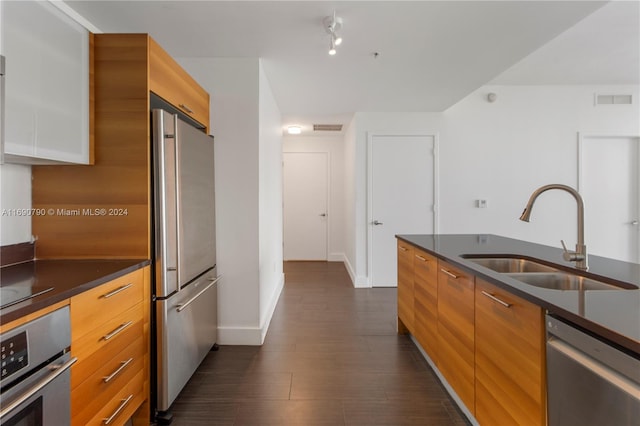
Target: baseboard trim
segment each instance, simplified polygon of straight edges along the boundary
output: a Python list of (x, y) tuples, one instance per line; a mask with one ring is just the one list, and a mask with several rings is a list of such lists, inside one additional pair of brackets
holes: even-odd
[(284, 273), (280, 275), (280, 279), (278, 284), (273, 294), (267, 310), (263, 316), (261, 320), (260, 335), (260, 346), (263, 343), (269, 328), (270, 322), (276, 309), (279, 298), (283, 290), (284, 286), (285, 275)]
[(281, 274), (278, 284), (272, 295), (268, 308), (262, 317), (260, 327), (238, 327), (218, 326), (218, 334), (217, 343), (220, 345), (241, 345), (258, 346), (262, 345), (267, 334), (269, 325), (275, 311), (280, 296), (284, 287), (284, 274)]

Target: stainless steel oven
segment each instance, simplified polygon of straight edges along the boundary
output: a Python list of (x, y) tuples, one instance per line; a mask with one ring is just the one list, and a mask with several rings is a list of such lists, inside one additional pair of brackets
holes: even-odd
[(0, 393), (0, 425), (7, 426), (29, 425), (56, 426), (70, 424), (70, 368), (77, 359), (70, 356), (68, 350), (70, 346), (70, 330), (69, 307), (64, 307), (2, 334), (0, 338), (1, 364)]

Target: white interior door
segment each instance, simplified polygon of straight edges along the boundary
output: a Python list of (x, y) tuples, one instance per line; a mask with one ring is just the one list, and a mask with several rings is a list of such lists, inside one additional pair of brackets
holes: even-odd
[(434, 232), (435, 224), (435, 136), (390, 136), (372, 135), (369, 141), (369, 264), (368, 270), (371, 286), (376, 287), (397, 286), (396, 234), (429, 234)]
[(590, 253), (625, 261), (640, 263), (640, 177), (639, 173), (640, 159), (640, 137), (590, 137), (586, 136), (581, 138), (581, 170), (579, 187), (585, 203), (585, 243)]
[(283, 153), (283, 167), (284, 237), (283, 235), (284, 247), (283, 252), (284, 260), (327, 260), (328, 233), (328, 196), (329, 170), (328, 153), (304, 152), (306, 153)]

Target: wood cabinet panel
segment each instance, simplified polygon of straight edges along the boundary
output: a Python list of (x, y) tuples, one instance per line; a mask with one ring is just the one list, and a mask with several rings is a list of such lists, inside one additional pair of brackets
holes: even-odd
[[(542, 425), (546, 424), (546, 407), (544, 359), (544, 317), (542, 308), (477, 278), (476, 283), (476, 411), (475, 416), (481, 424), (499, 424)], [(507, 307), (488, 297), (487, 293), (511, 305)]]
[(470, 412), (474, 413), (475, 401), (475, 351), (474, 300), (475, 296), (474, 287), (474, 277), (459, 270), (445, 262), (439, 261), (438, 266), (438, 342), (438, 368), (462, 400)]
[(78, 424), (84, 424), (90, 419), (125, 386), (128, 382), (132, 380), (138, 372), (143, 371), (144, 363), (144, 350), (143, 337), (141, 336), (130, 345), (106, 363), (99, 365), (98, 369), (72, 392), (71, 408), (74, 415), (74, 422)]
[(71, 310), (72, 335), (75, 340), (105, 323), (115, 314), (126, 310), (141, 302), (144, 296), (143, 269), (139, 269), (79, 295), (74, 297)]
[(163, 49), (152, 39), (150, 39), (149, 56), (150, 65), (149, 70), (149, 82), (150, 90), (194, 119), (208, 128), (209, 124), (209, 94)]
[(413, 333), (414, 323), (414, 280), (413, 257), (414, 250), (412, 246), (399, 240), (397, 246), (398, 270), (398, 285), (397, 289), (398, 309), (398, 333), (404, 333), (408, 332)]
[[(104, 351), (114, 355), (111, 345), (117, 346), (118, 340), (123, 340), (129, 343), (133, 340), (127, 338), (132, 334), (143, 335), (143, 308), (142, 304), (137, 304), (132, 308), (122, 313), (113, 316), (113, 318), (78, 338), (74, 338), (72, 322), (72, 352), (74, 356), (78, 357), (78, 364), (95, 352)], [(73, 310), (73, 301), (71, 306)]]
[[(101, 408), (90, 420), (85, 421), (81, 418), (72, 417), (72, 426), (99, 426), (104, 425), (104, 420), (112, 417), (113, 419), (110, 425), (120, 426), (125, 424), (143, 402), (145, 397), (142, 391), (144, 380), (144, 374), (141, 370), (107, 402)], [(122, 408), (118, 411), (121, 406)]]
[(414, 258), (414, 336), (418, 342), (434, 362), (437, 362), (438, 332), (437, 298), (438, 284), (438, 262), (436, 258), (419, 249), (415, 249)]

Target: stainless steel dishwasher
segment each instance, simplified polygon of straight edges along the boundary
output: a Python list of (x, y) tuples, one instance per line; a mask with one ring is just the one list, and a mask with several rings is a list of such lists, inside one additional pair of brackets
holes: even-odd
[(637, 426), (640, 418), (640, 359), (624, 352), (554, 317), (546, 315), (547, 339), (546, 349), (547, 353), (548, 419), (549, 426), (604, 426)]

